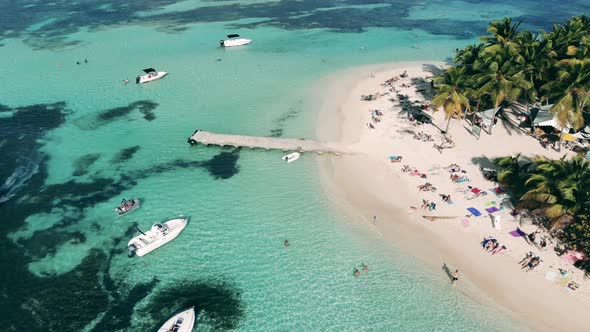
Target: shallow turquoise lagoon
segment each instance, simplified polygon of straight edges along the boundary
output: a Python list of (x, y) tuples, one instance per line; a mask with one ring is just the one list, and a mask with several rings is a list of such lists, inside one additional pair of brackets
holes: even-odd
[[(320, 188), (314, 155), (305, 155), (296, 163), (284, 165), (281, 152), (187, 145), (186, 138), (197, 128), (219, 132), (262, 136), (313, 137), (316, 111), (310, 104), (309, 86), (324, 76), (352, 66), (393, 61), (450, 59), (454, 49), (476, 41), (490, 19), (522, 14), (528, 25), (539, 28), (549, 24), (532, 2), (463, 2), (381, 3), (366, 1), (288, 2), (225, 2), (161, 1), (150, 4), (110, 2), (95, 6), (91, 2), (42, 4), (17, 1), (4, 11), (14, 14), (2, 27), (0, 76), (7, 78), (1, 84), (0, 148), (5, 157), (0, 175), (0, 214), (3, 220), (3, 269), (12, 271), (1, 278), (5, 295), (1, 303), (5, 326), (27, 330), (149, 331), (182, 307), (196, 304), (198, 312), (197, 330), (285, 331), (290, 330), (459, 331), (526, 330), (496, 310), (479, 304), (449, 287), (447, 278), (393, 248), (364, 224), (350, 220), (332, 207)], [(133, 224), (142, 229), (180, 214), (192, 217), (187, 227), (177, 240), (142, 258), (127, 259), (125, 244), (134, 233)], [(255, 41), (240, 49), (217, 49), (219, 39), (234, 31)], [(112, 210), (122, 198), (141, 197), (144, 206), (127, 216), (116, 218)], [(170, 73), (163, 80), (141, 86), (133, 84), (135, 76), (148, 66)], [(351, 273), (363, 263), (369, 265), (370, 273), (354, 279)], [(553, 14), (564, 17), (572, 14), (565, 8)], [(26, 7), (30, 16), (18, 18)], [(292, 243), (287, 249), (282, 244), (286, 238)]]

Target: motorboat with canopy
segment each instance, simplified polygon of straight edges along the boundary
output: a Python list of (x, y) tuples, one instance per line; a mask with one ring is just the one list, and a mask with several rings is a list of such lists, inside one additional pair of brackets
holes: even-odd
[(136, 255), (140, 257), (160, 247), (176, 238), (186, 226), (188, 222), (188, 218), (180, 218), (169, 220), (163, 223), (154, 223), (150, 230), (143, 232), (138, 228), (136, 228), (141, 234), (131, 239), (128, 243), (128, 256), (132, 257)]
[(246, 45), (252, 42), (252, 40), (250, 39), (244, 38), (240, 38), (240, 34), (231, 34), (226, 36), (228, 39), (220, 41), (220, 47), (233, 47)]
[(165, 76), (168, 72), (160, 71), (155, 70), (157, 69), (151, 68), (145, 68), (147, 69), (143, 69), (144, 74), (146, 75), (141, 75), (136, 77), (136, 82), (137, 84), (141, 84), (151, 82), (160, 79)]

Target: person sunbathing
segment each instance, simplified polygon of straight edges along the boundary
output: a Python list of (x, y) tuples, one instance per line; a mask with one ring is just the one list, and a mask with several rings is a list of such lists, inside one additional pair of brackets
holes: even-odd
[(492, 251), (492, 255), (494, 255), (501, 252), (501, 251), (506, 249), (508, 248), (504, 245), (501, 245), (500, 248), (499, 248), (496, 250)]
[(487, 243), (486, 244), (484, 248), (487, 251), (485, 252), (490, 252), (495, 244), (497, 243), (497, 241), (496, 239), (492, 239)]
[(500, 245), (498, 241), (497, 241), (489, 248), (488, 252), (492, 252), (492, 253), (497, 249), (498, 249)]
[(482, 248), (485, 248), (488, 243), (492, 240), (495, 239), (491, 236), (487, 237), (489, 238), (483, 238), (485, 239), (481, 242)]

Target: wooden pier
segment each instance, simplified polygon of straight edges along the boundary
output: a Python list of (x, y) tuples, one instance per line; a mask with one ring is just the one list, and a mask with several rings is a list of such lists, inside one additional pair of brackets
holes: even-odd
[(199, 144), (207, 145), (228, 146), (237, 147), (260, 148), (270, 150), (294, 151), (305, 152), (330, 153), (337, 154), (346, 153), (347, 149), (338, 144), (302, 139), (296, 139), (273, 137), (263, 137), (236, 135), (219, 134), (201, 130), (196, 130), (186, 141), (192, 145)]

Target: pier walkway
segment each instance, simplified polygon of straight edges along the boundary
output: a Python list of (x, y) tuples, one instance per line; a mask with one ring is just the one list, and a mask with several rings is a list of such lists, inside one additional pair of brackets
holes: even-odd
[(224, 146), (243, 147), (269, 149), (288, 151), (327, 153), (339, 154), (340, 153), (346, 153), (347, 149), (339, 144), (300, 139), (296, 139), (273, 137), (263, 137), (236, 135), (219, 134), (201, 130), (196, 130), (187, 140), (191, 145), (198, 144)]

